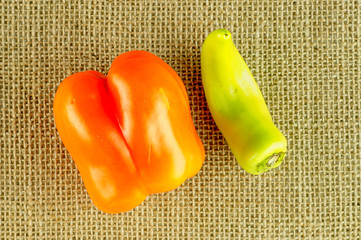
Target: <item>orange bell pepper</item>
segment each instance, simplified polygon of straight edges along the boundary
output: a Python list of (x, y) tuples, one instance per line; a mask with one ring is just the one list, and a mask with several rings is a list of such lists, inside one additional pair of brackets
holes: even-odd
[(181, 79), (171, 67), (158, 57), (146, 51), (130, 51), (119, 56), (113, 61), (107, 77), (96, 71), (88, 71), (74, 74), (66, 78), (59, 86), (55, 96), (53, 108), (56, 126), (63, 143), (75, 162), (80, 173), (88, 193), (95, 205), (101, 210), (108, 213), (116, 213), (128, 211), (142, 203), (149, 194), (169, 191), (181, 185), (186, 179), (194, 176), (200, 169), (204, 160), (205, 154), (203, 145), (197, 134), (192, 121), (187, 93)]

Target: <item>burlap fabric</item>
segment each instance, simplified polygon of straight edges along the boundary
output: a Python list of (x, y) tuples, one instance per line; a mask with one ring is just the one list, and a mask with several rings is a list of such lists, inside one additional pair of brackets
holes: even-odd
[[(359, 239), (361, 232), (361, 164), (360, 125), (361, 103), (361, 28), (361, 7), (358, 1), (192, 1), (91, 1), (87, 0), (77, 1), (4, 1), (0, 2), (0, 122), (1, 135), (0, 142), (0, 239), (256, 239)], [(73, 73), (92, 69), (107, 73), (113, 59), (119, 54), (132, 49), (148, 50), (161, 57), (174, 68), (184, 81), (188, 92), (195, 126), (205, 146), (206, 152), (205, 162), (199, 174), (174, 191), (150, 196), (142, 205), (127, 213), (111, 215), (98, 211), (88, 196), (76, 166), (62, 144), (55, 127), (52, 109), (53, 98), (58, 85), (64, 78)], [(207, 34), (221, 26), (231, 31), (235, 42), (260, 86), (275, 122), (288, 139), (289, 151), (284, 163), (277, 169), (257, 177), (246, 174), (236, 162), (210, 115), (201, 84), (200, 47)]]

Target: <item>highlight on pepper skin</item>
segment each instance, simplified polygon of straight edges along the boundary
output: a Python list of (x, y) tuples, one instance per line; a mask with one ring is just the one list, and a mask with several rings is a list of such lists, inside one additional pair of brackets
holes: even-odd
[(118, 56), (113, 62), (107, 76), (95, 71), (88, 71), (74, 74), (66, 78), (59, 86), (55, 96), (53, 109), (56, 126), (62, 141), (72, 157), (80, 173), (88, 193), (94, 204), (101, 210), (107, 213), (117, 213), (131, 210), (143, 202), (148, 195), (172, 190), (178, 187), (187, 179), (197, 174), (203, 163), (205, 155), (203, 144), (198, 136), (192, 120), (188, 98), (183, 82), (174, 70), (160, 58), (151, 53), (144, 51), (130, 51)]

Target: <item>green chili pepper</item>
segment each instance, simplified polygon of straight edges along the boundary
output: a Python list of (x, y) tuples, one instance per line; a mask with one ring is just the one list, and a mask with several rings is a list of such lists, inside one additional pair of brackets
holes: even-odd
[(201, 55), (202, 81), (208, 105), (212, 115), (220, 131), (221, 131), (234, 155), (241, 166), (246, 172), (257, 175), (280, 165), (287, 151), (287, 141), (284, 136), (274, 124), (263, 97), (248, 67), (235, 46), (232, 40), (231, 33), (224, 29), (218, 29), (209, 34), (203, 44)]

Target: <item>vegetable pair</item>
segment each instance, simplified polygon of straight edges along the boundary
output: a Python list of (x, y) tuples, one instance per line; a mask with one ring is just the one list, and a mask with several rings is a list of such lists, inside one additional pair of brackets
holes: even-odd
[[(107, 76), (95, 71), (88, 71), (71, 75), (60, 84), (54, 99), (54, 115), (57, 128), (62, 141), (76, 163), (88, 192), (95, 205), (101, 210), (108, 213), (115, 213), (127, 211), (139, 205), (149, 194), (169, 191), (181, 185), (186, 179), (194, 176), (201, 168), (205, 155), (204, 148), (197, 134), (192, 121), (187, 94), (183, 82), (174, 70), (157, 56), (145, 51), (130, 51), (119, 56), (114, 60)], [(248, 68), (234, 46), (229, 32), (225, 30), (216, 30), (206, 38), (202, 51), (202, 75), (207, 101), (214, 118), (240, 164), (247, 171), (253, 174), (258, 174), (279, 165), (286, 151), (286, 140), (273, 123), (262, 96)]]

